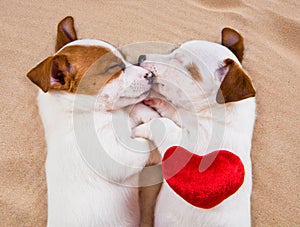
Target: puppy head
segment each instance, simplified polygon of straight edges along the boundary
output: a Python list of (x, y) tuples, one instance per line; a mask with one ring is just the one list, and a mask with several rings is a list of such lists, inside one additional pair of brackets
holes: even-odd
[(182, 45), (171, 53), (167, 55), (159, 55), (153, 54), (140, 56), (139, 62), (141, 66), (153, 72), (156, 76), (153, 87), (155, 91), (160, 93), (173, 102), (177, 105), (189, 108), (186, 104), (189, 100), (192, 105), (203, 104), (201, 100), (205, 99), (206, 103), (212, 104), (215, 103), (222, 104), (239, 101), (256, 95), (251, 80), (242, 68), (240, 61), (242, 61), (244, 47), (241, 35), (232, 29), (226, 27), (222, 32), (222, 45), (206, 41), (190, 41)]
[(147, 70), (137, 66), (132, 65), (126, 62), (118, 50), (108, 43), (98, 40), (77, 40), (77, 35), (74, 26), (74, 22), (72, 17), (67, 17), (58, 24), (56, 45), (55, 49), (56, 53), (44, 60), (27, 73), (27, 77), (42, 90), (45, 92), (50, 92), (54, 90), (58, 90), (72, 94), (78, 94), (98, 96), (102, 96), (106, 104), (106, 109), (120, 108), (140, 101), (147, 96), (150, 89), (153, 75)]

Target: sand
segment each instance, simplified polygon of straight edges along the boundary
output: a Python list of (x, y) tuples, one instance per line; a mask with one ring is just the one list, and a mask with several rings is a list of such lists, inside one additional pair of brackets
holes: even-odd
[(105, 40), (124, 50), (130, 60), (131, 53), (127, 45), (150, 41), (164, 42), (175, 46), (185, 41), (193, 39), (202, 39), (219, 42), (221, 29), (226, 26), (234, 27), (243, 35), (245, 44), (244, 66), (253, 79), (257, 92), (257, 120), (254, 133), (252, 154), (253, 166), (252, 226), (299, 226), (299, 134), (299, 78), (300, 66), (299, 62), (300, 4), (298, 0), (279, 1), (261, 0), (202, 0), (162, 1), (156, 0), (136, 1), (126, 0), (96, 1), (88, 0), (83, 2), (67, 0), (63, 1), (52, 1), (38, 0), (20, 1), (14, 0), (10, 1), (0, 0), (0, 23), (1, 56), (0, 79), (0, 114), (1, 118), (0, 137), (0, 226), (46, 226), (47, 207), (44, 164), (46, 153), (44, 134), (36, 103), (37, 88), (25, 78), (26, 73), (41, 60), (54, 52), (56, 24), (67, 15), (73, 15), (79, 38), (95, 38)]

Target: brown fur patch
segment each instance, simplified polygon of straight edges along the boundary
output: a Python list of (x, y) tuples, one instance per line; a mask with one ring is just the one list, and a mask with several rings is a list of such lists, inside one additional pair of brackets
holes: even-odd
[(236, 56), (241, 63), (243, 59), (244, 46), (243, 42), (243, 38), (238, 32), (231, 28), (230, 28), (227, 27), (222, 30), (222, 45), (225, 46), (231, 50)]
[(189, 72), (192, 77), (195, 81), (199, 82), (203, 81), (203, 80), (202, 76), (198, 67), (195, 63), (193, 63), (189, 65), (186, 68)]
[(52, 56), (47, 58), (42, 62), (37, 65), (37, 66), (32, 69), (27, 73), (27, 77), (35, 84), (41, 88), (44, 92), (47, 92), (49, 90), (50, 84), (50, 75), (53, 58)]
[(71, 82), (68, 91), (73, 93), (77, 93), (93, 95), (98, 93), (101, 88), (113, 78), (117, 78), (121, 73), (125, 66), (121, 59), (115, 55), (108, 49), (102, 47), (88, 46), (71, 46), (66, 48), (60, 53), (67, 56), (70, 64), (76, 71), (70, 78)]
[(254, 97), (256, 92), (254, 88), (250, 79), (240, 67), (238, 64), (231, 59), (227, 59), (224, 61), (228, 68), (229, 66), (229, 70), (227, 74), (221, 84), (217, 94), (216, 101), (220, 104), (231, 102), (238, 101), (251, 97)]
[(123, 61), (115, 55), (107, 48), (95, 46), (85, 46), (75, 45), (66, 47), (59, 52), (54, 56), (48, 58), (33, 69), (26, 75), (46, 93), (49, 89), (64, 90), (73, 93), (78, 93), (92, 95), (97, 94), (101, 88), (113, 78), (117, 78), (125, 67)]
[(68, 43), (72, 41), (77, 40), (77, 36), (76, 31), (74, 27), (74, 19), (70, 16), (68, 16), (62, 20), (58, 25), (57, 30), (57, 37), (55, 49), (56, 52), (61, 48)]

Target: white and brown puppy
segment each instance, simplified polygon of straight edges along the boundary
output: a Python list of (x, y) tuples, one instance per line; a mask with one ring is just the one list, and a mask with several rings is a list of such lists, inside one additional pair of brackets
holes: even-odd
[[(77, 37), (72, 17), (67, 17), (59, 23), (57, 36), (56, 53), (42, 61), (28, 73), (27, 77), (41, 89), (38, 95), (38, 106), (44, 127), (48, 151), (46, 162), (46, 173), (48, 193), (48, 226), (139, 226), (138, 190), (137, 186), (138, 174), (145, 165), (149, 157), (149, 145), (146, 139), (131, 139), (131, 128), (137, 123), (144, 122), (143, 117), (149, 118), (158, 117), (157, 113), (142, 105), (138, 105), (132, 112), (134, 120), (128, 120), (130, 106), (143, 100), (150, 92), (153, 74), (146, 69), (127, 63), (116, 48), (106, 42), (98, 40), (77, 40)], [(145, 108), (146, 112), (142, 117), (136, 113), (143, 113)]]
[(156, 109), (164, 117), (157, 119), (153, 119), (149, 122), (141, 125), (136, 128), (133, 135), (147, 138), (155, 143), (162, 154), (171, 146), (180, 145), (200, 156), (216, 150), (225, 149), (234, 153), (242, 160), (245, 170), (245, 181), (239, 190), (220, 204), (212, 209), (203, 209), (192, 206), (180, 197), (164, 182), (157, 201), (155, 212), (155, 226), (163, 227), (188, 226), (251, 226), (251, 213), (250, 200), (252, 185), (252, 175), (250, 154), (252, 137), (255, 120), (255, 92), (251, 80), (247, 75), (241, 65), (243, 54), (243, 40), (239, 33), (228, 27), (222, 30), (222, 45), (206, 41), (188, 41), (168, 55), (157, 55), (153, 54), (140, 56), (139, 62), (141, 66), (155, 73), (156, 77), (153, 86), (153, 90), (162, 95), (173, 107), (169, 108), (164, 101), (157, 99), (151, 99), (145, 102)]

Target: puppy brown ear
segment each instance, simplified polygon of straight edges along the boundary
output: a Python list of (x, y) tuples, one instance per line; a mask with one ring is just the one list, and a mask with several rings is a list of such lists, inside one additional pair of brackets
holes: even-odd
[(67, 90), (70, 83), (66, 84), (66, 78), (69, 73), (70, 67), (68, 62), (66, 56), (62, 55), (57, 55), (59, 56), (52, 57), (52, 56), (47, 58), (27, 73), (27, 77), (35, 84), (39, 87), (45, 92), (47, 92), (50, 88)]
[(226, 46), (228, 48), (234, 53), (240, 62), (242, 62), (243, 58), (244, 46), (242, 37), (238, 32), (231, 28), (225, 27), (222, 31), (222, 45)]
[(50, 72), (52, 64), (52, 61), (53, 57), (49, 57), (40, 63), (34, 68), (27, 73), (27, 77), (35, 84), (39, 87), (45, 92), (46, 92), (49, 90), (50, 84)]
[(68, 43), (73, 41), (76, 40), (77, 40), (77, 36), (76, 31), (74, 27), (74, 19), (70, 16), (68, 16), (62, 20), (58, 25), (57, 30), (57, 38), (56, 42), (55, 51), (56, 52), (62, 47)]
[(250, 97), (254, 97), (256, 93), (251, 80), (245, 73), (239, 65), (231, 59), (227, 59), (223, 62), (225, 62), (226, 66), (224, 66), (227, 73), (226, 74), (221, 84), (217, 94), (216, 99), (217, 103), (221, 104), (230, 102), (239, 101)]

